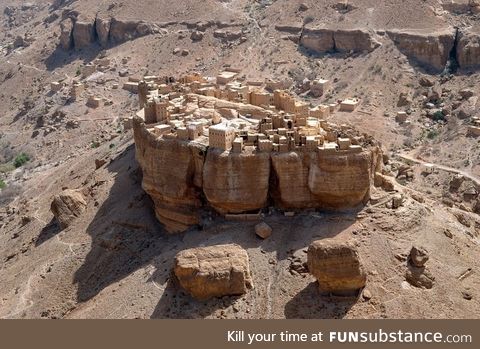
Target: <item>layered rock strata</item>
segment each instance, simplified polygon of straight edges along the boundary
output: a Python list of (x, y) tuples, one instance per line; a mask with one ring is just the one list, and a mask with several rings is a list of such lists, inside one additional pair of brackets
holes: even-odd
[(318, 52), (350, 52), (348, 51), (359, 52), (365, 51), (369, 52), (381, 45), (374, 37), (374, 33), (364, 29), (334, 29), (319, 27), (314, 27), (306, 26), (301, 34), (300, 43), (305, 48)]
[(320, 292), (324, 294), (333, 294), (341, 296), (351, 296), (357, 294), (359, 290), (365, 286), (367, 278), (366, 273), (361, 263), (359, 255), (357, 250), (353, 243), (338, 241), (335, 239), (325, 239), (315, 241), (309, 246), (307, 254), (307, 263), (309, 271), (318, 281)]
[(170, 232), (178, 232), (186, 230), (189, 226), (201, 224), (200, 213), (202, 207), (211, 207), (221, 214), (256, 212), (271, 205), (287, 210), (299, 210), (307, 208), (330, 209), (348, 209), (363, 204), (369, 198), (370, 188), (381, 157), (378, 146), (369, 146), (359, 151), (341, 151), (330, 153), (311, 151), (268, 152), (246, 151), (241, 153), (223, 152), (200, 143), (158, 137), (151, 133), (141, 118), (137, 117), (133, 120), (137, 159), (143, 171), (143, 187), (153, 200), (157, 217)]
[(195, 298), (200, 300), (231, 295), (240, 295), (246, 293), (249, 288), (253, 287), (250, 271), (247, 252), (239, 246), (234, 244), (222, 245), (194, 248), (182, 251), (177, 254), (175, 258), (174, 273), (180, 284), (185, 290)]
[(447, 28), (443, 30), (432, 32), (426, 32), (407, 30), (393, 30), (387, 31), (388, 36), (391, 38), (400, 51), (404, 53), (406, 56), (420, 64), (433, 68), (435, 70), (440, 71), (445, 68), (451, 52), (455, 44), (456, 32), (456, 28)]

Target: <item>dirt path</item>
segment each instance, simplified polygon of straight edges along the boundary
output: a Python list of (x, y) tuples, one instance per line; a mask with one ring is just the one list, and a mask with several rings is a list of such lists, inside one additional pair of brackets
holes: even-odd
[(423, 160), (415, 158), (409, 155), (405, 154), (397, 154), (396, 157), (397, 157), (408, 162), (409, 161), (419, 164), (421, 164), (429, 166), (452, 173), (454, 173), (462, 175), (467, 178), (468, 178), (473, 181), (476, 185), (480, 186), (480, 178), (477, 177), (467, 172), (454, 168), (438, 164), (427, 162)]

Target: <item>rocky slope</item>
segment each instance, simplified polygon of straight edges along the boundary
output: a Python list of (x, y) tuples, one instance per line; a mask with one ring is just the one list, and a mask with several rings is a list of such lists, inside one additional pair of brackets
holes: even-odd
[[(312, 0), (204, 0), (165, 1), (161, 0), (114, 1), (38, 0), (34, 2), (0, 1), (0, 306), (0, 318), (468, 318), (480, 317), (479, 267), (479, 187), (468, 177), (480, 178), (480, 151), (478, 139), (466, 134), (478, 115), (479, 71), (476, 66), (476, 39), (461, 40), (462, 33), (478, 33), (478, 5), (455, 10), (439, 1)], [(329, 121), (351, 125), (381, 141), (385, 156), (383, 174), (395, 192), (372, 188), (368, 204), (358, 212), (332, 213), (324, 210), (304, 211), (288, 218), (274, 210), (264, 220), (272, 229), (271, 236), (264, 240), (255, 235), (254, 222), (226, 222), (209, 211), (205, 218), (191, 215), (198, 202), (205, 203), (200, 182), (184, 187), (185, 172), (179, 172), (178, 192), (187, 192), (188, 201), (175, 212), (176, 192), (165, 197), (164, 220), (177, 211), (185, 219), (204, 223), (182, 234), (171, 235), (158, 223), (153, 202), (142, 188), (142, 173), (136, 160), (132, 131), (124, 131), (119, 119), (133, 115), (138, 109), (137, 96), (118, 87), (130, 79), (147, 75), (178, 76), (194, 71), (213, 76), (228, 66), (242, 69), (240, 76), (250, 80), (281, 80), (308, 103), (331, 103), (352, 96), (362, 100), (357, 113), (334, 113)], [(185, 249), (236, 243), (247, 251), (255, 288), (243, 296), (199, 302), (183, 291), (172, 276), (175, 255)], [(312, 241), (333, 237), (354, 242), (367, 274), (367, 293), (356, 299), (339, 299), (321, 296), (314, 278), (306, 272), (306, 249)], [(386, 31), (437, 33), (447, 28), (458, 28), (456, 44), (466, 56), (456, 60), (471, 67), (441, 74), (400, 51)], [(381, 45), (369, 52), (312, 53), (299, 44), (303, 27), (368, 31)], [(284, 199), (293, 207), (312, 202), (307, 170), (311, 160), (291, 153), (288, 160), (302, 169), (292, 173), (293, 165), (284, 166), (295, 182), (282, 181)], [(59, 48), (63, 12), (77, 12), (79, 22), (95, 24), (96, 40), (80, 50)], [(86, 207), (63, 231), (50, 209), (52, 200), (66, 188), (84, 191)], [(110, 41), (109, 20), (157, 25), (160, 32), (117, 43)], [(410, 267), (409, 253), (414, 245), (422, 245), (428, 253), (428, 278)], [(333, 89), (320, 99), (308, 95), (308, 82), (319, 77), (331, 80)], [(74, 81), (84, 82), (86, 91), (75, 101), (69, 100), (69, 90)], [(199, 182), (201, 178), (194, 161), (182, 159), (178, 164)], [(90, 76), (83, 76), (85, 63), (96, 63), (98, 59), (111, 61)], [(87, 107), (88, 94), (103, 98), (99, 108)], [(17, 168), (12, 163), (22, 152), (30, 155), (28, 162)], [(406, 111), (408, 122), (396, 122), (397, 111)], [(58, 81), (62, 88), (53, 94), (49, 83)], [(280, 198), (272, 190), (271, 196), (280, 208)], [(73, 28), (73, 24), (63, 37), (70, 41)], [(428, 60), (440, 63), (438, 52)], [(414, 286), (426, 282), (431, 289)], [(404, 160), (405, 153), (418, 162)], [(147, 150), (151, 161), (159, 160)], [(185, 228), (170, 220), (170, 226)], [(178, 149), (184, 158), (189, 151)], [(272, 157), (271, 174), (275, 171)]]

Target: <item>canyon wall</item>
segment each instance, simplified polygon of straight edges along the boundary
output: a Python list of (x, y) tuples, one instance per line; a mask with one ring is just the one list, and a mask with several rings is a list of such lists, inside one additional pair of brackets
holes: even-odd
[(181, 232), (193, 225), (201, 224), (201, 207), (211, 207), (221, 214), (233, 214), (258, 211), (271, 205), (287, 210), (299, 210), (308, 208), (329, 209), (348, 209), (363, 204), (368, 197), (374, 174), (379, 165), (380, 153), (378, 146), (372, 146), (360, 152), (339, 152), (329, 154), (295, 151), (280, 153), (267, 153), (251, 152), (233, 153), (225, 152), (196, 143), (172, 139), (158, 138), (149, 132), (141, 118), (135, 117), (134, 122), (134, 135), (136, 146), (136, 156), (143, 172), (142, 187), (154, 202), (156, 215), (170, 233)]
[(427, 66), (439, 71), (445, 68), (451, 52), (455, 45), (456, 29), (452, 28), (448, 28), (440, 31), (426, 32), (403, 30), (395, 30), (387, 31), (388, 36), (392, 39), (397, 48), (409, 58), (414, 60), (421, 65)]
[(480, 68), (480, 32), (469, 29), (460, 31), (458, 36), (457, 51), (457, 59), (458, 63), (461, 68), (469, 69), (474, 68)]
[(65, 50), (75, 49), (77, 50), (88, 47), (93, 44), (97, 43), (102, 47), (106, 47), (111, 44), (117, 44), (147, 35), (160, 32), (160, 26), (156, 24), (130, 20), (120, 20), (113, 18), (84, 18), (75, 11), (63, 13), (63, 19), (60, 24), (60, 37), (59, 46)]
[(169, 231), (175, 232), (186, 230), (190, 225), (200, 224), (199, 210), (202, 206), (203, 165), (206, 152), (206, 148), (198, 144), (155, 138), (136, 118), (134, 130), (134, 135), (136, 146), (136, 157), (141, 167), (143, 174), (142, 187), (154, 202), (156, 215), (159, 221), (165, 225)]
[[(433, 72), (442, 72), (450, 59), (455, 59), (460, 69), (478, 69), (480, 65), (480, 33), (477, 29), (448, 27), (442, 29), (427, 31), (423, 30), (403, 29), (382, 31), (378, 32), (390, 39), (397, 48), (413, 62)], [(380, 46), (380, 37), (372, 31), (365, 29), (335, 29), (322, 27), (303, 26), (296, 23), (292, 24), (275, 25), (275, 30), (297, 36), (295, 41), (304, 48), (317, 53), (340, 52), (371, 52)]]
[(367, 30), (363, 29), (332, 29), (320, 27), (314, 27), (306, 26), (301, 34), (300, 40), (300, 44), (304, 47), (319, 53), (324, 52), (350, 52), (348, 51), (359, 52), (365, 51), (369, 52), (381, 45), (374, 37), (374, 34)]

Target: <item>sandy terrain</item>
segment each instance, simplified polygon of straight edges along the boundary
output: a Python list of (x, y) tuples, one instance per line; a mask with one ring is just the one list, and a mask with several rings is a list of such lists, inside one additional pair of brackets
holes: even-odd
[[(375, 30), (402, 29), (436, 30), (448, 26), (478, 25), (480, 15), (446, 13), (437, 0), (378, 1), (368, 0), (349, 1), (355, 8), (345, 11), (336, 8), (337, 1), (238, 0), (178, 1), (35, 1), (27, 5), (14, 0), (0, 4), (0, 179), (7, 185), (0, 193), (0, 318), (478, 318), (480, 314), (479, 242), (480, 216), (472, 210), (473, 201), (450, 189), (455, 170), (470, 176), (473, 182), (480, 177), (480, 144), (478, 138), (465, 136), (471, 118), (478, 115), (478, 104), (465, 120), (450, 110), (444, 121), (428, 118), (423, 97), (430, 92), (418, 82), (426, 76), (443, 92), (445, 109), (459, 101), (464, 104), (459, 91), (469, 89), (478, 97), (479, 71), (459, 71), (452, 74), (431, 74), (407, 58), (386, 36), (378, 36), (381, 46), (368, 54), (311, 54), (274, 28), (277, 23), (309, 23)], [(274, 231), (267, 241), (255, 237), (253, 223), (232, 223), (219, 218), (206, 225), (178, 235), (168, 235), (154, 217), (151, 201), (141, 187), (142, 174), (135, 159), (132, 131), (124, 131), (120, 119), (132, 115), (138, 108), (137, 96), (120, 88), (129, 78), (119, 76), (120, 70), (128, 70), (128, 77), (149, 74), (176, 76), (193, 71), (212, 76), (227, 65), (238, 67), (248, 79), (288, 79), (295, 94), (314, 104), (356, 96), (363, 100), (356, 113), (335, 113), (330, 120), (339, 124), (347, 123), (379, 140), (389, 160), (384, 168), (396, 177), (401, 166), (411, 166), (413, 178), (397, 180), (407, 197), (404, 205), (396, 210), (386, 207), (392, 194), (374, 188), (370, 204), (351, 212), (305, 212), (290, 219), (275, 211), (265, 219)], [(196, 301), (182, 291), (171, 274), (175, 254), (182, 249), (232, 242), (248, 250), (255, 288), (243, 297), (226, 297), (205, 302)], [(340, 299), (320, 296), (313, 278), (302, 267), (310, 241), (332, 236), (355, 241), (368, 274), (367, 288), (372, 294), (371, 299)], [(96, 14), (128, 20), (141, 20), (151, 23), (174, 22), (158, 32), (104, 48), (96, 44), (78, 51), (58, 49), (62, 11), (68, 8), (78, 11), (83, 19), (94, 19)], [(50, 91), (49, 83), (61, 80), (70, 85), (83, 65), (103, 55), (111, 59), (111, 68), (88, 81), (88, 92), (113, 102), (95, 109), (85, 106), (85, 98), (71, 103), (66, 88), (55, 94)], [(50, 210), (51, 200), (63, 188), (84, 189), (89, 194), (87, 211), (69, 227), (61, 231)], [(412, 244), (423, 244), (429, 252), (429, 269), (435, 278), (433, 289), (418, 289), (405, 281), (406, 259)], [(188, 23), (211, 20), (227, 23), (229, 31), (241, 28), (245, 40), (223, 41), (213, 36), (215, 28), (208, 28), (202, 41), (191, 41)], [(322, 77), (333, 81), (333, 92), (317, 100), (307, 95), (302, 88), (305, 77), (311, 80)], [(411, 94), (410, 126), (400, 125), (395, 120), (400, 92)], [(20, 153), (28, 153), (30, 160), (17, 169), (11, 163)], [(15, 49), (13, 44), (18, 35), (33, 40)], [(188, 49), (188, 55), (174, 55), (174, 48)], [(439, 165), (425, 175), (425, 162)], [(105, 159), (107, 164), (96, 170), (95, 159)], [(50, 23), (44, 19), (54, 12), (59, 16)]]

